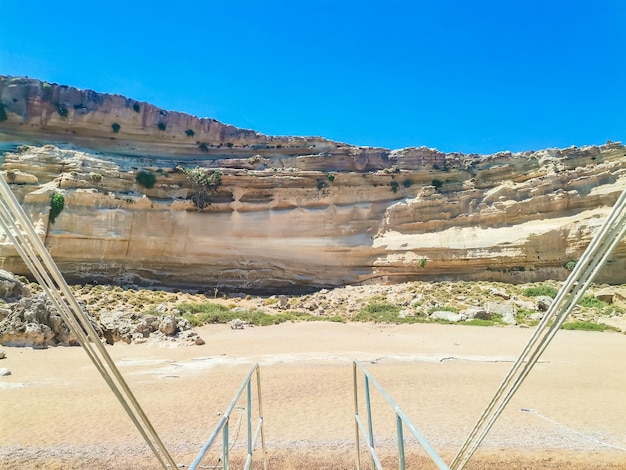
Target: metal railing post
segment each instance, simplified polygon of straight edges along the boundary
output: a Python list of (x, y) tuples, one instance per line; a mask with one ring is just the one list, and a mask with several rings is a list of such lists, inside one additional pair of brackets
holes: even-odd
[[(263, 460), (264, 470), (268, 470), (267, 458), (267, 454), (265, 442), (264, 431), (264, 418), (262, 402), (261, 383), (260, 368), (257, 364), (256, 372), (257, 376), (258, 405), (259, 407), (259, 424), (261, 436), (262, 451), (263, 455)], [(256, 435), (255, 438), (256, 441)]]
[[(372, 464), (372, 468), (382, 470), (382, 465), (374, 447), (373, 428), (371, 408), (370, 387), (370, 382), (380, 392), (383, 397), (394, 410), (396, 417), (396, 427), (398, 442), (398, 447), (399, 469), (404, 470), (406, 466), (404, 443), (403, 427), (406, 426), (420, 444), (435, 465), (441, 470), (451, 470), (447, 466), (412, 423), (408, 417), (370, 373), (359, 361), (355, 360), (353, 364), (356, 433), (357, 439), (357, 470), (360, 469), (359, 433), (366, 435)], [(368, 416), (368, 429), (366, 429), (358, 413), (357, 366), (364, 375), (366, 401)]]
[(360, 447), (359, 425), (358, 422), (359, 417), (358, 402), (358, 398), (357, 375), (357, 367), (356, 362), (353, 362), (353, 387), (354, 399), (355, 421), (356, 449), (357, 465), (356, 470), (361, 470)]
[(401, 416), (396, 412), (396, 422), (398, 441), (399, 465), (399, 470), (405, 470), (406, 466), (405, 461), (404, 440), (403, 433), (403, 422)]
[(252, 454), (252, 409), (251, 411), (252, 406), (251, 393), (251, 380), (249, 380), (247, 386), (247, 427), (248, 431), (247, 442), (247, 452), (250, 457)]
[(223, 470), (229, 470), (229, 421), (230, 417), (228, 416), (223, 427)]
[[(259, 365), (255, 364), (249, 372), (227, 409), (222, 415), (220, 421), (192, 463), (189, 467), (190, 470), (196, 470), (202, 461), (207, 452), (221, 431), (223, 433), (222, 466), (223, 470), (229, 470), (229, 422), (231, 413), (240, 399), (245, 389), (247, 393), (246, 402), (247, 428), (248, 432), (246, 449), (247, 453), (244, 469), (247, 470), (250, 468), (253, 451), (259, 436), (261, 437), (264, 470), (267, 470), (267, 454), (263, 427), (264, 421), (261, 394), (260, 374)], [(256, 371), (258, 398), (259, 418), (254, 437), (252, 437), (252, 387), (251, 389), (252, 376)]]
[(370, 454), (372, 457), (372, 468), (375, 468), (375, 464), (373, 456), (374, 443), (373, 430), (372, 416), (371, 411), (371, 405), (369, 383), (369, 377), (365, 374), (365, 385), (366, 405), (368, 421), (368, 430), (369, 436), (368, 442), (370, 449)]

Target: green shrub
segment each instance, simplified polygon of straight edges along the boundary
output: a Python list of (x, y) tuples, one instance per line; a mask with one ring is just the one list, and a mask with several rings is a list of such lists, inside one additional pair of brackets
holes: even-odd
[(407, 179), (402, 182), (404, 183), (402, 183), (405, 188), (409, 188), (411, 187), (413, 183), (412, 180), (408, 179)]
[(59, 104), (57, 107), (57, 111), (59, 115), (63, 118), (67, 117), (68, 115), (68, 108), (63, 105)]
[(59, 193), (55, 193), (51, 195), (50, 205), (49, 220), (51, 224), (54, 224), (58, 216), (64, 208), (64, 198), (63, 194)]
[(431, 182), (431, 185), (435, 187), (436, 190), (438, 190), (443, 186), (443, 182), (442, 181), (437, 179), (433, 179)]
[(209, 149), (206, 143), (200, 143), (198, 147), (201, 151), (206, 152), (208, 152)]
[(118, 133), (121, 128), (120, 124), (116, 123), (113, 123), (111, 126), (114, 133)]
[(392, 181), (390, 184), (392, 192), (395, 193), (397, 192), (399, 187), (399, 183), (395, 181)]
[(190, 321), (193, 326), (198, 326), (209, 323), (226, 323), (238, 317), (227, 307), (220, 304), (210, 303), (194, 304), (184, 303), (177, 306), (178, 310), (182, 313), (183, 317)]
[(290, 321), (296, 321), (300, 320), (309, 321), (313, 320), (344, 321), (341, 317), (316, 317), (309, 314), (298, 312), (287, 312), (276, 314), (268, 314), (262, 311), (254, 310), (239, 310), (235, 311), (223, 305), (214, 303), (206, 302), (208, 303), (194, 304), (186, 303), (178, 305), (178, 309), (180, 310), (183, 317), (190, 321), (193, 326), (198, 326), (210, 323), (216, 324), (217, 323), (223, 324), (235, 319), (239, 319), (250, 324), (258, 326), (267, 326), (274, 325)]
[(233, 147), (233, 143), (229, 142), (226, 144), (228, 148), (232, 148)]
[(361, 308), (361, 309), (354, 318), (357, 321), (391, 322), (397, 322), (399, 318), (398, 316), (401, 309), (398, 305), (387, 302), (371, 302)]
[(156, 182), (156, 177), (153, 173), (149, 171), (141, 170), (136, 175), (135, 179), (137, 183), (146, 188), (149, 189), (153, 188)]
[(140, 104), (136, 102), (133, 105), (133, 110), (138, 113), (140, 112)]
[(222, 182), (223, 172), (219, 169), (211, 171), (200, 167), (196, 167), (193, 169), (188, 169), (178, 166), (177, 170), (184, 172), (188, 180), (194, 187), (196, 189), (189, 197), (196, 208), (201, 210), (211, 204), (211, 195), (215, 193)]
[(428, 311), (429, 315), (436, 311), (447, 311), (455, 313), (458, 313), (458, 309), (454, 307), (448, 306), (439, 306), (437, 307), (431, 307)]
[(576, 265), (576, 261), (572, 260), (570, 260), (564, 264), (564, 267), (568, 270), (573, 270)]
[(335, 179), (335, 173), (333, 172), (329, 172), (327, 176), (328, 180), (331, 182), (333, 182)]
[(419, 267), (423, 269), (424, 268), (425, 268), (427, 260), (425, 259), (427, 258), (420, 258), (419, 262), (418, 263)]
[(165, 131), (166, 129), (166, 123), (162, 122), (159, 122), (157, 125), (158, 129), (162, 131)]
[(594, 323), (586, 321), (582, 321), (578, 322), (574, 322), (564, 323), (561, 328), (565, 330), (593, 331), (620, 331), (619, 329), (609, 325), (601, 324)]
[(541, 286), (536, 286), (528, 288), (524, 290), (524, 295), (529, 296), (527, 297), (548, 296), (553, 298), (557, 297), (558, 291), (556, 288), (550, 286), (540, 285)]
[(603, 308), (608, 306), (609, 304), (592, 296), (588, 295), (585, 295), (579, 300), (578, 305), (585, 307), (592, 308)]
[(192, 137), (196, 134), (195, 133), (192, 129), (187, 129), (186, 128), (185, 133), (188, 137)]
[(88, 176), (91, 182), (96, 183), (101, 182), (102, 178), (102, 175), (98, 173), (96, 173), (90, 172)]

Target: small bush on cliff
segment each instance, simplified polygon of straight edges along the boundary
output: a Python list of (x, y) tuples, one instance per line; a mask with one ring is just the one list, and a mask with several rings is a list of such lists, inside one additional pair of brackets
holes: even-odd
[(166, 129), (166, 123), (162, 122), (159, 122), (157, 125), (158, 129), (162, 131), (165, 131)]
[(57, 111), (59, 115), (63, 118), (64, 118), (68, 116), (68, 110), (66, 106), (59, 104), (57, 107)]
[(329, 181), (332, 182), (334, 182), (335, 178), (335, 173), (333, 172), (329, 172), (327, 176)]
[(153, 173), (149, 171), (142, 170), (137, 173), (135, 178), (137, 183), (146, 188), (149, 189), (153, 188), (156, 182), (156, 177)]
[(211, 204), (211, 195), (215, 193), (222, 182), (223, 172), (219, 169), (212, 171), (199, 167), (193, 169), (189, 169), (178, 166), (177, 170), (184, 172), (188, 180), (196, 190), (190, 194), (189, 198), (197, 209), (201, 210)]
[(8, 119), (4, 106), (1, 102), (0, 104), (0, 122), (5, 121)]
[(111, 126), (114, 133), (118, 133), (121, 128), (120, 124), (116, 123), (113, 123)]
[(56, 219), (61, 212), (64, 208), (64, 198), (63, 194), (58, 193), (54, 193), (51, 197), (50, 203), (49, 222), (54, 225)]
[(564, 264), (564, 266), (565, 268), (570, 271), (573, 270), (576, 265), (576, 261), (572, 260), (569, 261)]
[(140, 107), (139, 103), (135, 102), (133, 105), (133, 110), (138, 113), (140, 112)]
[(185, 133), (188, 137), (192, 137), (196, 134), (195, 133), (192, 129), (187, 129), (186, 128)]

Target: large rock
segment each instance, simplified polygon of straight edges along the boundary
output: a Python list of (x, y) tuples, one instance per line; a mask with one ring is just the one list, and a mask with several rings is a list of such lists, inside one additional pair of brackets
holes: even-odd
[[(44, 294), (28, 298), (23, 298), (15, 304), (11, 313), (0, 325), (0, 344), (10, 346), (24, 346), (36, 348), (45, 348), (58, 345), (77, 345), (78, 341), (50, 301)], [(91, 319), (92, 325), (96, 323)]]
[(517, 312), (515, 305), (511, 303), (487, 302), (484, 307), (485, 307), (486, 311), (493, 315), (497, 315), (501, 317), (502, 322), (511, 325), (516, 325), (517, 323), (515, 316)]
[(545, 296), (541, 295), (536, 297), (535, 300), (538, 310), (545, 312), (549, 309), (554, 300), (553, 298), (549, 296)]
[(29, 288), (23, 283), (12, 273), (4, 270), (0, 270), (0, 298), (8, 302), (13, 302), (18, 300), (23, 297), (27, 297), (31, 295)]

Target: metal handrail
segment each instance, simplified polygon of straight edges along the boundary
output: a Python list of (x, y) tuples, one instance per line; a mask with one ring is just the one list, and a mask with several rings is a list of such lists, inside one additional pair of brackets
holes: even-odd
[[(403, 429), (404, 424), (408, 428), (424, 449), (428, 455), (440, 470), (449, 470), (449, 468), (429, 444), (419, 431), (415, 427), (408, 417), (364, 366), (359, 360), (353, 360), (353, 382), (355, 417), (356, 448), (357, 460), (357, 470), (361, 470), (360, 441), (360, 431), (368, 444), (368, 448), (371, 459), (371, 468), (374, 469), (382, 470), (382, 465), (376, 451), (374, 442), (372, 416), (371, 411), (370, 388), (370, 382), (374, 385), (393, 409), (396, 416), (396, 424), (399, 465), (400, 470), (406, 469), (404, 440)], [(359, 368), (364, 376), (365, 397), (367, 412), (367, 429), (359, 414), (358, 400), (357, 373)]]
[[(221, 430), (223, 434), (222, 445), (222, 470), (229, 470), (229, 424), (230, 416), (245, 389), (247, 392), (247, 456), (243, 470), (249, 470), (251, 463), (253, 451), (260, 434), (261, 440), (264, 470), (267, 470), (267, 456), (263, 426), (264, 419), (263, 415), (262, 406), (260, 374), (260, 369), (257, 362), (250, 370), (226, 411), (222, 414), (222, 418), (190, 466), (190, 470), (196, 470)], [(252, 434), (252, 401), (251, 384), (253, 375), (256, 375), (259, 419), (253, 438)]]

